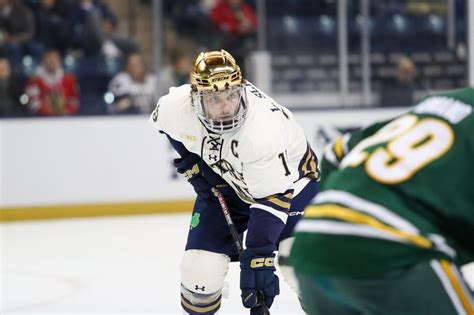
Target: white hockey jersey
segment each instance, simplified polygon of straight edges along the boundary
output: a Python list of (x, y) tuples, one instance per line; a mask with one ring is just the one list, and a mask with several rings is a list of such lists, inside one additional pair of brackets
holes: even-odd
[[(124, 72), (121, 72), (113, 78), (109, 84), (108, 90), (113, 94), (115, 98), (126, 96), (131, 98), (132, 104), (140, 113), (145, 113), (147, 114), (151, 112), (158, 98), (156, 91), (157, 81), (155, 74), (147, 74), (143, 82), (134, 81), (128, 73)], [(109, 110), (113, 113), (116, 113), (116, 108), (112, 106)]]
[(281, 106), (250, 83), (246, 83), (246, 90), (249, 106), (246, 119), (242, 126), (233, 132), (220, 135), (209, 132), (199, 120), (195, 108), (191, 103), (191, 88), (189, 84), (170, 89), (169, 94), (161, 97), (149, 121), (159, 130), (164, 132), (175, 140), (181, 142), (188, 150), (197, 154), (218, 174), (230, 184), (242, 200), (253, 205), (257, 203), (267, 208), (275, 208), (280, 211), (288, 210), (292, 198), (298, 194), (310, 179), (318, 179), (317, 160), (307, 142), (303, 130), (289, 110)]

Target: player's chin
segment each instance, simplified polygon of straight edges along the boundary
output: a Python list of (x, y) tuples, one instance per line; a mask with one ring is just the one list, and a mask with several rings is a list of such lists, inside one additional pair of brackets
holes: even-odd
[(222, 117), (224, 118), (220, 118), (219, 121), (223, 126), (229, 126), (233, 124), (233, 121), (232, 117)]

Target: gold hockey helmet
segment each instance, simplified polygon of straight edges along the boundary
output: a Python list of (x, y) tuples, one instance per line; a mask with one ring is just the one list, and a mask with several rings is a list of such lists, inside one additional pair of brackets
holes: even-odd
[(190, 74), (192, 102), (196, 109), (198, 117), (208, 130), (220, 134), (232, 132), (238, 129), (244, 123), (248, 109), (248, 102), (244, 79), (243, 79), (240, 68), (236, 63), (231, 54), (224, 50), (200, 53), (195, 60), (193, 68)]
[(231, 54), (224, 50), (219, 51), (201, 52), (194, 61), (194, 65), (190, 75), (190, 79), (193, 91), (214, 91), (223, 90), (233, 86), (239, 85), (243, 83), (243, 80), (240, 68)]

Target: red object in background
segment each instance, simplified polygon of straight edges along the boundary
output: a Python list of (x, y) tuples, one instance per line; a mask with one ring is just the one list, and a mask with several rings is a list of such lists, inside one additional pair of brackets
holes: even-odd
[(242, 1), (232, 1), (222, 0), (217, 3), (211, 12), (211, 21), (222, 31), (228, 32), (234, 36), (239, 37), (247, 35), (250, 33), (255, 32), (257, 25), (257, 17), (252, 7), (248, 4)]
[(79, 93), (76, 80), (74, 76), (70, 74), (64, 74), (56, 75), (55, 78), (39, 73), (29, 80), (26, 87), (26, 92), (29, 98), (29, 108), (38, 115), (48, 116), (61, 115), (68, 115), (77, 113), (79, 106)]

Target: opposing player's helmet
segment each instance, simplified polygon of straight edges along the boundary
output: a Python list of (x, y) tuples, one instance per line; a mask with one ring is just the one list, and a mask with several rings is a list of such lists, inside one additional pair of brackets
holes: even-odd
[(197, 110), (197, 114), (202, 123), (211, 131), (222, 134), (236, 130), (244, 122), (248, 108), (247, 97), (245, 91), (245, 83), (239, 67), (230, 53), (224, 50), (200, 53), (195, 60), (193, 68), (190, 75), (192, 90), (192, 101)]

